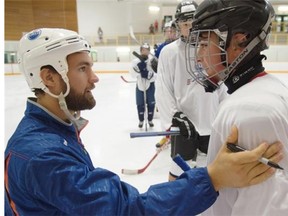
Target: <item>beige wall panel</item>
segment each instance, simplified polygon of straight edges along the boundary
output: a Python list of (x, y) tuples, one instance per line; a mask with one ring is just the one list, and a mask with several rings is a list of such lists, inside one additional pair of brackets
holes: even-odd
[(46, 27), (65, 28), (73, 30), (78, 31), (77, 19), (76, 0), (5, 0), (5, 40), (19, 40), (24, 32), (27, 32), (33, 29), (37, 28)]

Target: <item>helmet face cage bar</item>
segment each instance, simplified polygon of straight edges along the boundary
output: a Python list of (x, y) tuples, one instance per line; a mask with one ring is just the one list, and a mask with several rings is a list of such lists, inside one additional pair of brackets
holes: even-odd
[[(217, 34), (217, 30), (199, 30), (190, 32), (188, 40), (186, 44), (185, 52), (186, 60), (186, 67), (189, 74), (193, 79), (195, 81), (206, 88), (211, 88), (214, 90), (218, 88), (228, 77), (229, 73), (224, 77), (219, 80), (215, 81), (215, 77), (219, 75), (222, 71), (228, 69), (227, 54), (225, 50), (225, 45), (226, 41), (219, 37), (219, 43), (216, 43), (210, 40), (211, 33)], [(212, 53), (211, 50), (215, 50), (217, 51)], [(215, 59), (219, 60), (215, 63)]]

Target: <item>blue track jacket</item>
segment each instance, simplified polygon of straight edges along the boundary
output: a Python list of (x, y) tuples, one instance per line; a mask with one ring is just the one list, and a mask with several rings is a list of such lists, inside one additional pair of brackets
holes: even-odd
[(218, 195), (210, 181), (206, 168), (192, 169), (180, 176), (178, 180), (151, 186), (146, 193), (140, 194), (137, 189), (126, 183), (122, 182), (116, 174), (101, 168), (95, 168), (79, 137), (80, 130), (87, 124), (86, 120), (81, 119), (77, 130), (73, 124), (65, 123), (42, 107), (31, 98), (27, 102), (27, 107), (24, 117), (18, 126), (14, 134), (9, 141), (5, 153), (5, 215), (11, 215), (15, 214), (32, 216), (33, 215), (104, 215), (108, 216), (117, 215), (195, 215), (202, 212), (214, 203)]

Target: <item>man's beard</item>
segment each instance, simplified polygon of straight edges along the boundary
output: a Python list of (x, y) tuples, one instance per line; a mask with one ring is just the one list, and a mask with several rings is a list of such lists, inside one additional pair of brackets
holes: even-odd
[(96, 104), (96, 102), (91, 92), (89, 93), (85, 91), (85, 93), (83, 94), (77, 94), (73, 88), (71, 88), (69, 93), (65, 98), (67, 106), (69, 110), (78, 111), (89, 109), (89, 110), (93, 108)]

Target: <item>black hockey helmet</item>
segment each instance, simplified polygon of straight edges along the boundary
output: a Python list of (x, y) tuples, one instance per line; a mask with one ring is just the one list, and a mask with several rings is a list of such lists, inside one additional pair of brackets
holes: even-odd
[[(239, 68), (246, 64), (256, 55), (268, 47), (268, 41), (273, 19), (275, 14), (273, 7), (268, 0), (204, 0), (196, 10), (194, 17), (188, 42), (189, 46), (195, 47), (195, 49), (186, 49), (187, 61), (186, 61), (189, 74), (200, 84), (211, 91), (215, 90), (220, 85)], [(211, 44), (211, 46), (218, 47), (221, 52), (212, 54), (208, 53), (199, 53), (198, 50), (201, 50), (203, 33), (209, 35), (214, 32), (219, 38), (219, 44)], [(244, 40), (237, 45), (243, 48), (241, 52), (232, 62), (228, 62), (228, 57), (227, 49), (230, 45), (232, 36), (238, 33), (245, 35)], [(219, 57), (220, 61), (218, 65), (212, 64), (203, 64), (199, 61), (202, 57), (209, 58), (208, 62), (212, 62), (211, 59), (217, 56)], [(214, 75), (207, 74), (207, 71), (215, 71)], [(208, 35), (207, 44), (210, 44), (209, 37)], [(222, 70), (215, 69), (218, 67), (220, 68), (224, 66)], [(217, 79), (213, 78), (217, 75)]]
[(243, 45), (244, 47), (252, 41), (255, 37), (259, 37), (260, 42), (257, 46), (257, 53), (267, 48), (267, 36), (271, 29), (271, 24), (273, 20), (275, 13), (273, 8), (271, 4), (268, 0), (222, 0), (204, 0), (198, 7), (194, 16), (193, 26), (193, 30), (218, 29), (220, 33), (223, 32), (227, 32), (226, 48), (228, 48), (231, 37), (236, 33), (242, 33), (246, 35), (247, 39)]
[(188, 1), (183, 1), (177, 5), (175, 16), (175, 18), (176, 22), (181, 21), (185, 21), (191, 19), (193, 19), (195, 11), (198, 6), (196, 2), (187, 0)]

